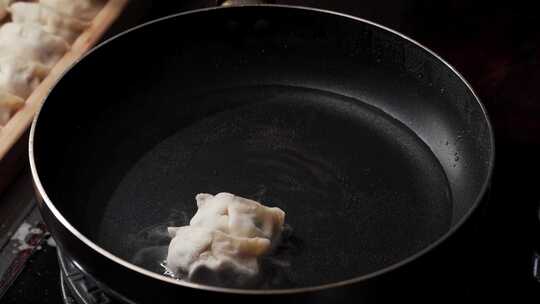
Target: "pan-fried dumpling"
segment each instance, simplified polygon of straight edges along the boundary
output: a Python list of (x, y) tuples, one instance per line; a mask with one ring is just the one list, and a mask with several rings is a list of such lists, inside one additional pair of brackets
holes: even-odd
[(16, 23), (32, 23), (40, 25), (45, 31), (63, 38), (71, 44), (80, 34), (83, 30), (89, 26), (89, 23), (78, 19), (63, 15), (62, 14), (47, 6), (39, 3), (25, 2), (15, 2), (9, 8), (12, 21)]
[(69, 45), (64, 39), (46, 32), (37, 25), (28, 23), (23, 24), (10, 22), (3, 25), (0, 29), (0, 57), (16, 56), (24, 60), (37, 62), (42, 64), (49, 68), (53, 66), (63, 55), (69, 49)]
[(89, 21), (93, 19), (101, 9), (103, 5), (103, 1), (97, 0), (40, 0), (40, 3), (49, 7), (63, 14), (68, 16), (85, 20)]
[(17, 57), (13, 57), (9, 56), (0, 58), (0, 91), (8, 92), (21, 98), (26, 99), (34, 89), (38, 86), (41, 81), (48, 73), (48, 69), (44, 66), (38, 63), (21, 59)]
[(0, 126), (4, 126), (9, 120), (15, 112), (21, 108), (24, 104), (24, 100), (21, 98), (7, 92), (0, 90)]
[(196, 198), (198, 210), (188, 226), (169, 228), (169, 233), (172, 239), (169, 248), (167, 258), (167, 268), (176, 275), (185, 277), (191, 280), (214, 285), (241, 286), (246, 284), (259, 273), (258, 258), (270, 251), (272, 244), (276, 242), (283, 228), (285, 213), (280, 209), (267, 207), (255, 201), (236, 196), (229, 193), (220, 193), (214, 196), (209, 194), (198, 194)]

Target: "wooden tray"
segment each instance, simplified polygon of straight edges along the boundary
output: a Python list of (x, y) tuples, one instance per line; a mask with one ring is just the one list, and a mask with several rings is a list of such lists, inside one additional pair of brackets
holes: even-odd
[(102, 36), (121, 13), (127, 4), (129, 0), (108, 0), (102, 9), (92, 22), (90, 26), (79, 36), (70, 49), (52, 69), (49, 74), (27, 99), (23, 108), (18, 111), (2, 129), (0, 132), (0, 193), (21, 166), (20, 161), (20, 151), (10, 150), (15, 146), (21, 145), (22, 139), (25, 152), (27, 146), (25, 138), (34, 116), (39, 109), (42, 103), (50, 90), (55, 84), (63, 73), (99, 41)]

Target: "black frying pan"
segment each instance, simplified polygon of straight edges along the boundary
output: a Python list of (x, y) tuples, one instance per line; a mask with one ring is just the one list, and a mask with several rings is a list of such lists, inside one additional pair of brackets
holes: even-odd
[[(461, 226), (475, 210), (485, 192), (493, 165), (493, 136), (486, 113), (470, 87), (456, 71), (430, 51), (398, 33), (369, 22), (344, 15), (312, 9), (278, 6), (248, 6), (242, 7), (206, 9), (172, 16), (141, 26), (102, 44), (67, 72), (48, 97), (33, 126), (30, 144), (30, 160), (43, 215), (62, 251), (74, 258), (80, 267), (120, 295), (129, 299), (158, 302), (177, 301), (195, 296), (246, 299), (262, 295), (257, 300), (342, 302), (353, 294), (367, 298), (378, 297), (391, 283), (390, 278), (424, 256)], [(178, 281), (157, 274), (168, 240), (164, 235), (166, 225), (183, 225), (195, 212), (194, 194), (201, 192), (215, 193), (227, 191), (282, 208), (293, 231), (275, 255), (290, 264), (289, 268), (263, 264), (266, 278), (258, 287), (232, 289)]]

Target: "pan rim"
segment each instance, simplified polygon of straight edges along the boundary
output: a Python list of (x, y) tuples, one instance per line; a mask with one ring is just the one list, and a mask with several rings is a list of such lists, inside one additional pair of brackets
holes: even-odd
[[(445, 241), (459, 229), (477, 209), (489, 186), (493, 174), (495, 158), (495, 140), (492, 125), (485, 107), (471, 85), (466, 80), (454, 67), (433, 51), (415, 40), (397, 31), (383, 25), (355, 16), (323, 9), (292, 5), (270, 4), (259, 4), (255, 5), (241, 5), (237, 6), (204, 8), (173, 14), (138, 25), (114, 36), (101, 43), (88, 52), (69, 67), (58, 79), (55, 85), (50, 89), (32, 122), (29, 137), (29, 160), (31, 172), (35, 187), (47, 207), (64, 228), (87, 246), (102, 256), (121, 266), (150, 278), (159, 280), (163, 282), (185, 287), (208, 291), (234, 294), (255, 295), (276, 295), (314, 292), (363, 282), (393, 271), (414, 261), (431, 251)], [(477, 102), (486, 121), (488, 134), (491, 146), (488, 163), (487, 174), (473, 204), (465, 214), (445, 233), (429, 245), (412, 255), (398, 262), (371, 273), (353, 278), (325, 284), (297, 288), (275, 289), (248, 289), (220, 287), (178, 280), (164, 276), (135, 265), (113, 254), (89, 239), (80, 232), (61, 214), (47, 194), (41, 182), (36, 166), (34, 154), (34, 144), (35, 132), (41, 111), (52, 91), (65, 75), (78, 63), (98, 49), (119, 37), (131, 32), (158, 22), (191, 14), (209, 11), (227, 9), (225, 10), (238, 9), (243, 7), (260, 7), (281, 8), (314, 12), (342, 17), (358, 22), (364, 23), (389, 33), (407, 41), (418, 47), (447, 67), (453, 74), (457, 76)]]

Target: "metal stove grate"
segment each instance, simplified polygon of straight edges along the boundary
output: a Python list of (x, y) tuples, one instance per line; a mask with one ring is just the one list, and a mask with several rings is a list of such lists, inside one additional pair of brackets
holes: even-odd
[(94, 280), (93, 280), (84, 274), (78, 269), (74, 265), (66, 256), (62, 255), (60, 251), (58, 251), (58, 257), (60, 268), (60, 275), (63, 301), (67, 304), (115, 304), (120, 302), (106, 294), (106, 292), (97, 285)]

